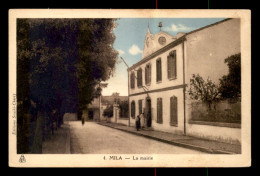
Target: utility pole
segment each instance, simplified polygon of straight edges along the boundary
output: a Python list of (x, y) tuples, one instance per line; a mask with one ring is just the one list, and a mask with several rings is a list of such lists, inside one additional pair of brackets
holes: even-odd
[[(130, 126), (130, 108), (129, 95), (130, 94), (129, 89), (129, 74), (128, 77), (128, 117), (129, 115), (128, 119), (129, 117), (128, 122), (128, 126)], [(120, 55), (121, 60), (123, 60), (123, 61), (129, 70), (129, 66), (128, 65), (122, 57)]]

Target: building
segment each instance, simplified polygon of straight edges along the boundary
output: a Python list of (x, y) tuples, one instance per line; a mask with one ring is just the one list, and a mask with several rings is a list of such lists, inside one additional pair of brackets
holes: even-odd
[[(114, 93), (110, 96), (102, 96), (94, 99), (91, 104), (88, 105), (88, 117), (84, 117), (87, 118), (89, 120), (99, 121), (100, 120), (105, 120), (105, 117), (103, 115), (103, 111), (108, 107), (106, 106), (112, 105), (120, 101), (128, 101), (128, 96), (119, 96), (119, 93)], [(86, 112), (85, 113), (86, 115)]]
[[(240, 53), (240, 19), (227, 19), (187, 33), (178, 33), (175, 37), (165, 32), (161, 31), (153, 35), (148, 28), (145, 38), (143, 53), (142, 59), (128, 69), (129, 91), (130, 126), (134, 126), (135, 122), (135, 117), (144, 111), (147, 120), (146, 126), (158, 130), (173, 133), (190, 135), (213, 139), (223, 139), (223, 141), (233, 141), (240, 142), (241, 128), (224, 129), (223, 131), (222, 127), (206, 125), (193, 124), (189, 123), (191, 117), (190, 102), (187, 92), (187, 88), (192, 74), (199, 74), (205, 78), (210, 77), (216, 84), (222, 76), (228, 73), (228, 68), (224, 61), (224, 59), (231, 55)], [(217, 133), (212, 132), (217, 131)]]

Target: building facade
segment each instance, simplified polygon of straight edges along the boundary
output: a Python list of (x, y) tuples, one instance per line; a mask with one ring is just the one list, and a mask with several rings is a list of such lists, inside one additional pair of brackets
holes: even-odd
[[(143, 112), (146, 118), (146, 126), (151, 127), (157, 130), (179, 134), (193, 134), (201, 137), (200, 131), (196, 134), (196, 130), (192, 130), (193, 127), (189, 122), (191, 115), (190, 105), (191, 101), (188, 96), (187, 90), (192, 74), (198, 74), (205, 78), (210, 78), (213, 82), (218, 83), (220, 78), (224, 75), (228, 73), (228, 68), (224, 61), (225, 58), (234, 54), (240, 53), (240, 19), (226, 19), (217, 23), (186, 33), (178, 33), (175, 37), (162, 31), (156, 34), (151, 34), (148, 28), (145, 38), (143, 54), (143, 58), (137, 63), (132, 66), (128, 69), (129, 91), (129, 101), (130, 125), (134, 125), (136, 116)], [(234, 138), (234, 140), (240, 140), (240, 129), (235, 129), (231, 137), (227, 135), (227, 138)], [(215, 138), (220, 137), (216, 134)]]
[(109, 106), (117, 103), (121, 101), (128, 101), (128, 97), (126, 96), (120, 96), (119, 93), (114, 93), (110, 96), (101, 96), (97, 98), (94, 99), (88, 106), (88, 112), (86, 111), (84, 111), (84, 117), (88, 120), (100, 121), (101, 120), (106, 120), (106, 117), (103, 116), (103, 113), (105, 109)]

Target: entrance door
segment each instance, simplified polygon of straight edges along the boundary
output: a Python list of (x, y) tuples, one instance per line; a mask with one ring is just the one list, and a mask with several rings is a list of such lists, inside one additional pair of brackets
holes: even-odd
[(147, 117), (147, 127), (151, 127), (152, 118), (151, 115), (151, 99), (148, 97), (146, 100), (146, 105), (147, 115), (146, 119)]
[(93, 120), (94, 114), (93, 110), (90, 110), (88, 115), (88, 119), (91, 120)]

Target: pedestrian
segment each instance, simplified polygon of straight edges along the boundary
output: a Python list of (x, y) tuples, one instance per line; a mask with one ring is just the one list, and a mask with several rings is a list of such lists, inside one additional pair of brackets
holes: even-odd
[(140, 121), (141, 129), (144, 128), (145, 124), (144, 126), (145, 122), (144, 124), (144, 113), (142, 113), (138, 116), (140, 116)]
[(139, 131), (140, 127), (140, 119), (139, 115), (138, 115), (135, 120), (136, 120), (136, 130)]
[(85, 120), (84, 116), (81, 117), (82, 123), (82, 127), (84, 125), (85, 121)]

